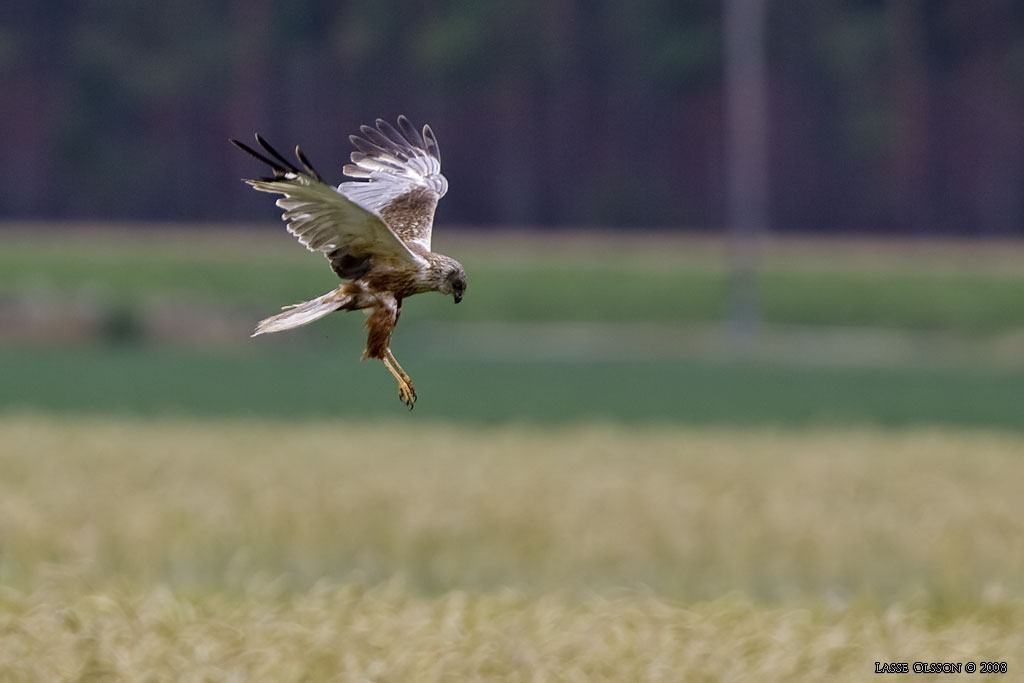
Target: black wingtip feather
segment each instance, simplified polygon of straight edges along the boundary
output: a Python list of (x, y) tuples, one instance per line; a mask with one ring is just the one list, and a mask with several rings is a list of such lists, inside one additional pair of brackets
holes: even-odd
[(265, 164), (269, 166), (274, 170), (278, 177), (284, 175), (288, 170), (275, 161), (267, 157), (245, 144), (235, 139), (231, 138), (229, 141), (243, 151)]
[(296, 146), (295, 151), (296, 156), (309, 174), (317, 180), (321, 182), (325, 182), (320, 175), (313, 167), (298, 145)]
[(293, 164), (286, 159), (261, 136), (256, 132), (255, 137), (258, 143), (289, 172), (298, 173), (299, 171)]
[[(286, 159), (257, 132), (255, 138), (257, 142), (263, 149), (265, 153), (259, 151), (233, 138), (228, 140), (237, 147), (273, 169), (274, 177), (261, 177), (260, 180), (269, 182), (279, 180), (289, 174), (299, 174), (303, 173), (291, 162)], [(313, 167), (298, 145), (295, 149), (296, 156), (308, 175), (321, 182), (325, 182), (321, 176)]]

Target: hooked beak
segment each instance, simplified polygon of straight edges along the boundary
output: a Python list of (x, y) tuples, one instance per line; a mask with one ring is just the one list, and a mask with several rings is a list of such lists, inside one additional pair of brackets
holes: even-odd
[(457, 304), (462, 300), (463, 294), (463, 293), (459, 291), (454, 291), (453, 294), (454, 303)]

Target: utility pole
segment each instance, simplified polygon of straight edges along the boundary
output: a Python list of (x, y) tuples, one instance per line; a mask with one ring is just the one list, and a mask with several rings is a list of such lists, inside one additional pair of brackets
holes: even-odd
[(760, 326), (760, 308), (758, 285), (762, 243), (768, 220), (766, 60), (765, 36), (766, 0), (724, 0), (724, 15), (726, 134), (727, 210), (731, 275), (730, 308), (728, 312), (728, 334), (733, 343), (745, 347), (756, 341)]

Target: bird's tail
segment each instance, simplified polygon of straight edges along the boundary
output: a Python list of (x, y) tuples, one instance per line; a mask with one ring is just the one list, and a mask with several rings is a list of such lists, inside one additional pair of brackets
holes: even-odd
[(352, 300), (352, 296), (339, 290), (334, 290), (312, 300), (286, 307), (283, 312), (265, 319), (258, 324), (252, 337), (267, 333), (273, 333), (305, 325), (315, 321), (347, 305)]

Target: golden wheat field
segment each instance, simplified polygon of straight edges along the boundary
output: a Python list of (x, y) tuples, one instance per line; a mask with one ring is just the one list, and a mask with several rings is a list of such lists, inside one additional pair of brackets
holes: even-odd
[[(953, 431), (632, 429), (607, 426), (468, 428), (322, 422), (286, 425), (252, 421), (117, 420), (22, 416), (0, 419), (0, 680), (21, 681), (723, 681), (864, 680), (874, 675), (875, 662), (1008, 662), (1003, 680), (1021, 680), (1024, 648), (1024, 436)], [(927, 680), (963, 680), (964, 674), (944, 674)]]

